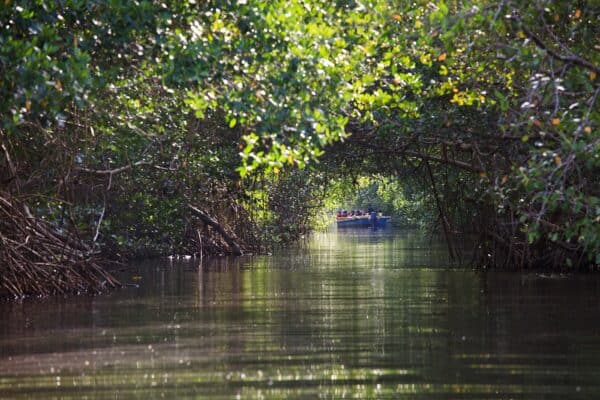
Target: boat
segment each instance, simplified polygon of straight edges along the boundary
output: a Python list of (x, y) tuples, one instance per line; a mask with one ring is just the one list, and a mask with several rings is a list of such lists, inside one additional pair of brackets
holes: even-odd
[[(337, 228), (354, 227), (371, 227), (372, 223), (368, 215), (364, 215), (362, 216), (338, 217), (336, 218)], [(378, 216), (376, 220), (376, 224), (377, 228), (384, 228), (391, 219), (391, 216)]]

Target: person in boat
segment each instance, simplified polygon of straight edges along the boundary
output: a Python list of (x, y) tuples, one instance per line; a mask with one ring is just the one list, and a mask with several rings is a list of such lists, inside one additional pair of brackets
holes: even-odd
[(342, 211), (340, 210), (339, 209), (336, 215), (337, 218), (341, 218), (342, 216)]
[(342, 214), (341, 216), (343, 217), (347, 217), (347, 212), (346, 210), (342, 210), (341, 214)]
[(369, 215), (369, 221), (373, 229), (377, 229), (377, 213), (373, 210), (372, 210)]

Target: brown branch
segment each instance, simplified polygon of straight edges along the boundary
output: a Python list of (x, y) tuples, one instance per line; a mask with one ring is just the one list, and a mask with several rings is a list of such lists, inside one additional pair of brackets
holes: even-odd
[(600, 67), (595, 66), (595, 65), (579, 56), (574, 54), (568, 55), (562, 55), (550, 48), (538, 37), (530, 30), (523, 24), (521, 24), (521, 27), (526, 36), (532, 40), (537, 46), (539, 48), (546, 51), (549, 55), (555, 59), (559, 60), (566, 63), (571, 63), (582, 67), (600, 74)]
[(204, 222), (215, 229), (223, 238), (227, 244), (231, 249), (234, 255), (242, 255), (243, 253), (240, 246), (234, 238), (233, 236), (226, 232), (224, 228), (213, 218), (203, 211), (196, 207), (188, 203), (188, 206), (194, 213), (197, 216)]
[(425, 154), (420, 152), (405, 150), (407, 151), (402, 152), (408, 156), (423, 159), (421, 160), (431, 161), (443, 164), (447, 164), (452, 165), (461, 169), (476, 173), (481, 173), (485, 171), (482, 167), (478, 167), (468, 163), (457, 160), (445, 160), (442, 158)]
[(483, 166), (477, 166), (455, 159), (446, 159), (426, 154), (416, 151), (406, 149), (407, 146), (403, 146), (399, 149), (386, 149), (380, 146), (358, 140), (352, 140), (351, 143), (372, 150), (374, 154), (380, 154), (400, 156), (405, 156), (417, 158), (438, 163), (451, 165), (470, 172), (479, 173), (485, 172)]
[(445, 237), (450, 257), (453, 262), (456, 258), (452, 243), (450, 234), (451, 228), (443, 208), (441, 204), (440, 200), (436, 186), (434, 177), (429, 162), (425, 161), (426, 168), (428, 172), (431, 182), (431, 186), (436, 204), (442, 224)]
[(132, 167), (144, 165), (150, 165), (151, 163), (147, 161), (139, 161), (132, 164), (130, 164), (117, 168), (113, 169), (101, 170), (96, 170), (88, 168), (82, 167), (76, 167), (76, 170), (80, 171), (94, 174), (99, 175), (112, 175), (123, 172), (132, 168)]

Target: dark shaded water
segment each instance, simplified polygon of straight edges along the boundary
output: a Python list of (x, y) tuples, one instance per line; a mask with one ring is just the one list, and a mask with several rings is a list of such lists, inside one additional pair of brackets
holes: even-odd
[(141, 287), (121, 290), (104, 296), (29, 301), (19, 304), (0, 304), (0, 399), (124, 399), (309, 398), (496, 399), (600, 399), (600, 278), (596, 275), (564, 276), (471, 271), (450, 269), (443, 243), (429, 242), (409, 233), (362, 231), (318, 234), (308, 247), (270, 256), (215, 261), (197, 269), (197, 262), (148, 262), (126, 276)]

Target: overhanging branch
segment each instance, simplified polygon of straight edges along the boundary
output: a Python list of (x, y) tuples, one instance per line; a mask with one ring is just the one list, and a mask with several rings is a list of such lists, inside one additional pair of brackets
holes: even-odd
[(559, 60), (566, 63), (571, 63), (582, 67), (600, 74), (600, 67), (595, 66), (595, 65), (581, 57), (574, 54), (568, 55), (562, 55), (550, 48), (538, 37), (530, 30), (523, 24), (521, 24), (521, 28), (527, 37), (531, 39), (536, 45), (539, 48), (546, 51), (549, 55), (555, 59)]
[(132, 167), (144, 165), (151, 165), (151, 163), (146, 161), (139, 161), (132, 164), (130, 164), (114, 169), (98, 170), (82, 167), (76, 167), (76, 170), (88, 173), (99, 175), (112, 175), (123, 172), (132, 168)]

